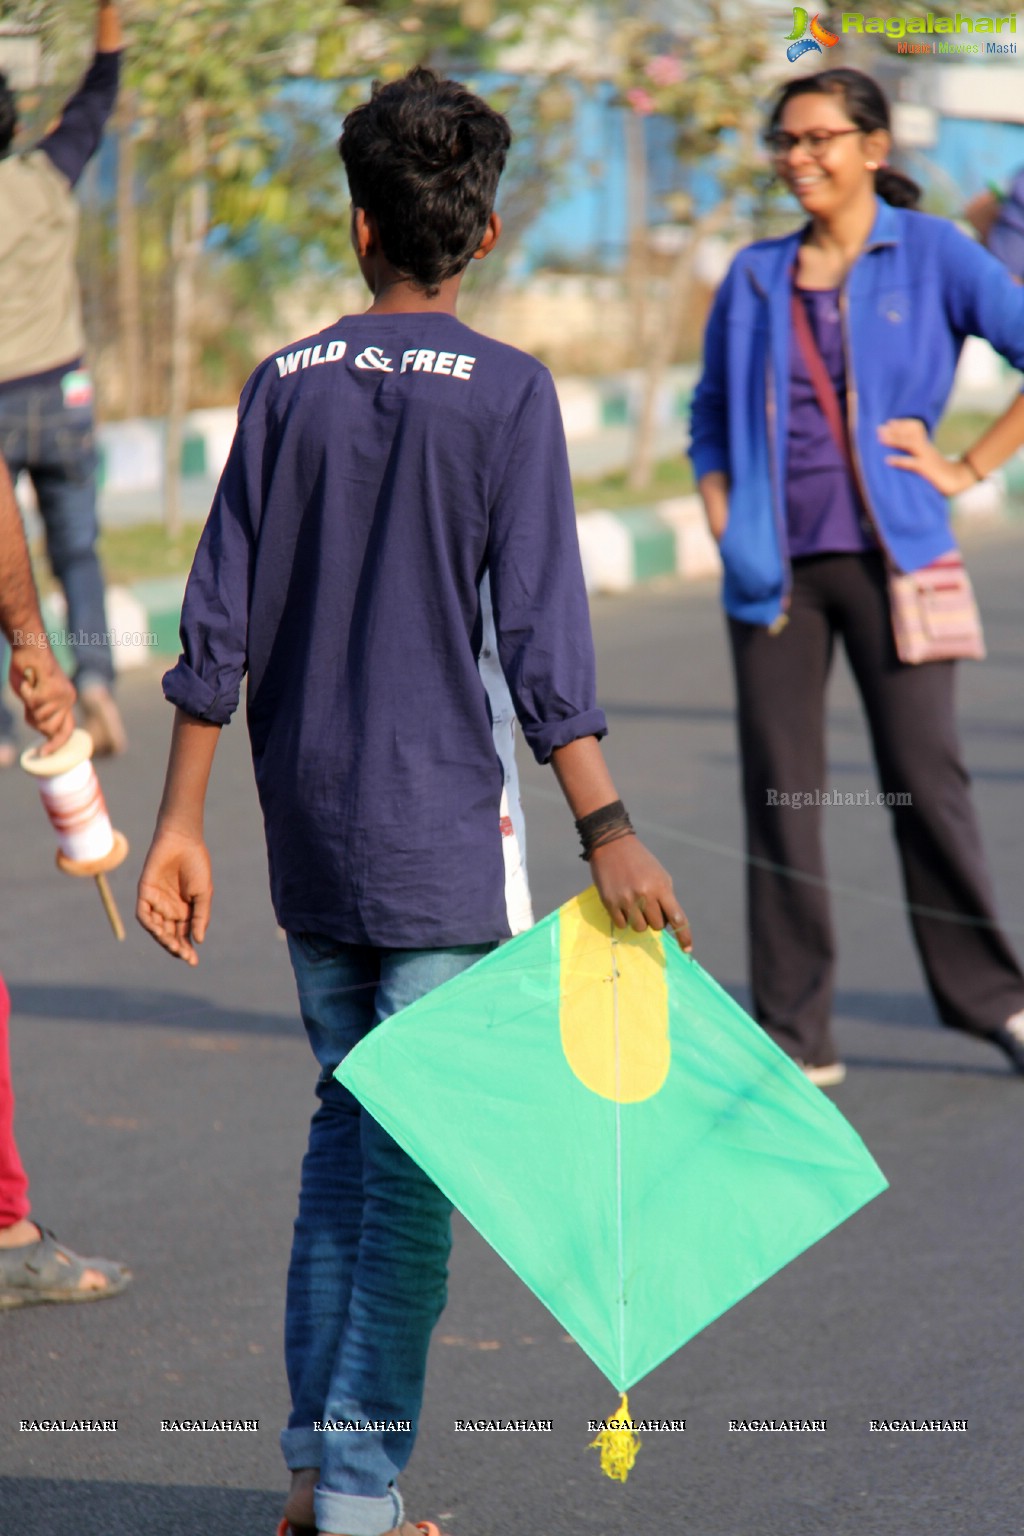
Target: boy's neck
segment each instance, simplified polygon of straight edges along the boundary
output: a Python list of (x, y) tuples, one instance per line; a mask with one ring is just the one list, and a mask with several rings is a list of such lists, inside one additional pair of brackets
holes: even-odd
[(382, 281), (375, 290), (373, 301), (366, 312), (379, 314), (386, 313), (439, 313), (455, 316), (462, 277), (460, 273), (441, 283), (436, 295), (428, 296), (423, 289), (404, 279), (398, 278)]

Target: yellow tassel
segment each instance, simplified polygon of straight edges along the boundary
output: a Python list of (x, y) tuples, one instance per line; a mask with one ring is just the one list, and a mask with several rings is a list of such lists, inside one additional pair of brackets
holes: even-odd
[(630, 1415), (627, 1395), (623, 1393), (619, 1408), (614, 1417), (606, 1421), (607, 1425), (590, 1444), (590, 1448), (600, 1449), (601, 1470), (608, 1478), (624, 1482), (634, 1464), (641, 1442), (634, 1432)]

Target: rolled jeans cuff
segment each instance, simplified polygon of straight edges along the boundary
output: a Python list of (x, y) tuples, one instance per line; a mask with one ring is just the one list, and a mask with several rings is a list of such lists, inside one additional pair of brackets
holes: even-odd
[(280, 1445), (286, 1465), (290, 1471), (313, 1467), (320, 1468), (322, 1461), (322, 1434), (310, 1428), (287, 1428), (280, 1433)]
[(404, 1522), (404, 1507), (397, 1488), (393, 1484), (384, 1497), (368, 1497), (344, 1494), (317, 1487), (314, 1499), (317, 1528), (321, 1536), (383, 1536)]
[[(346, 1494), (318, 1487), (315, 1493), (315, 1508), (318, 1530), (326, 1536), (330, 1533), (342, 1533), (346, 1536), (379, 1536), (402, 1524), (404, 1517), (404, 1505), (397, 1487), (392, 1484), (385, 1496), (371, 1497)], [(280, 1442), (286, 1465), (290, 1471), (321, 1466), (323, 1434), (310, 1428), (294, 1428), (281, 1431)]]

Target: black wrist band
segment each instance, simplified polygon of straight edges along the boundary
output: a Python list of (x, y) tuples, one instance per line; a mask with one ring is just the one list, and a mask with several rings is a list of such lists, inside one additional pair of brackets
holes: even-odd
[(628, 836), (636, 836), (635, 831), (626, 817), (626, 825), (620, 826), (601, 835), (599, 839), (592, 843), (586, 853), (581, 854), (581, 858), (588, 862), (596, 851), (608, 844)]
[(576, 821), (576, 828), (581, 840), (582, 850), (581, 859), (588, 860), (595, 849), (615, 837), (628, 835), (634, 831), (629, 817), (621, 800), (617, 800), (592, 812)]

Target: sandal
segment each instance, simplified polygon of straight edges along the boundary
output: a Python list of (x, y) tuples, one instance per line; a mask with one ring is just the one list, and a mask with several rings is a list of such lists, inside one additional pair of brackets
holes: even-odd
[[(277, 1530), (277, 1536), (318, 1536), (314, 1508), (314, 1495), (320, 1474), (319, 1468), (301, 1468), (292, 1470), (292, 1480), (283, 1515)], [(402, 1526), (393, 1529), (385, 1536), (446, 1536), (435, 1523), (428, 1522), (410, 1523), (405, 1521)]]
[[(0, 1248), (0, 1309), (52, 1302), (89, 1302), (115, 1295), (126, 1288), (132, 1278), (130, 1270), (122, 1263), (95, 1258), (83, 1258), (61, 1244), (50, 1230), (40, 1228), (41, 1237), (33, 1243), (13, 1248)], [(86, 1271), (95, 1271), (103, 1275), (107, 1283), (99, 1288), (83, 1288), (80, 1283)]]
[[(419, 1522), (412, 1524), (406, 1522), (401, 1526), (386, 1534), (386, 1536), (446, 1536), (435, 1523), (429, 1522)], [(283, 1517), (278, 1527), (277, 1536), (317, 1536), (316, 1528), (296, 1524)]]
[(292, 1480), (282, 1519), (278, 1527), (277, 1536), (317, 1536), (314, 1506), (314, 1492), (319, 1479), (319, 1468), (292, 1468)]

